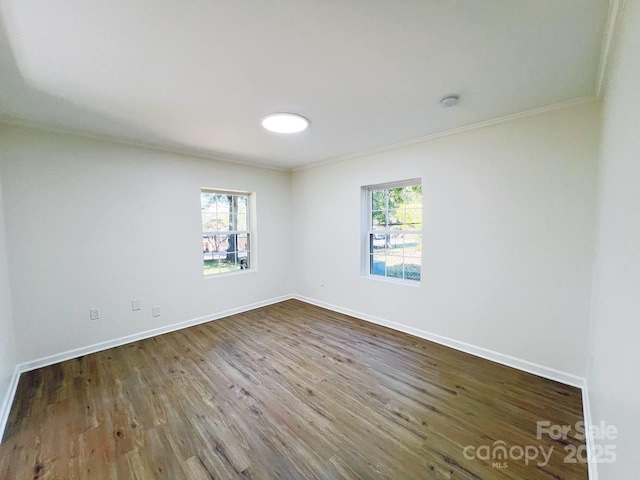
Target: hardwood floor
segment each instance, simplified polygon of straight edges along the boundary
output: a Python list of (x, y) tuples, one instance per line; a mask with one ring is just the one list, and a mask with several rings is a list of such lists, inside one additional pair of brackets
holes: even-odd
[[(587, 479), (585, 463), (563, 463), (568, 450), (582, 447), (573, 430), (567, 439), (536, 438), (536, 420), (549, 420), (552, 424), (573, 425), (582, 418), (581, 391), (357, 319), (293, 300), (90, 355), (22, 374), (0, 453), (0, 479), (209, 479), (213, 478), (288, 479)], [(506, 458), (502, 469), (491, 465), (498, 460), (476, 458), (492, 452), (503, 440), (507, 448), (533, 446), (539, 451), (537, 460)], [(549, 464), (538, 466), (544, 452), (553, 450)]]

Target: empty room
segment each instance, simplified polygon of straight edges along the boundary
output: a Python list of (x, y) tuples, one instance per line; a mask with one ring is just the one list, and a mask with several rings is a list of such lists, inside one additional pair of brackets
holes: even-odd
[(637, 479), (640, 471), (640, 374), (637, 367), (640, 303), (640, 0), (304, 0), (78, 1), (0, 0), (0, 479), (606, 479)]

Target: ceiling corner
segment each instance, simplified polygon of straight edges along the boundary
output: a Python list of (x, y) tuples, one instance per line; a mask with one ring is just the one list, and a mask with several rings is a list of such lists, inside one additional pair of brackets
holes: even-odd
[(608, 16), (602, 46), (595, 93), (596, 97), (601, 97), (604, 91), (607, 81), (611, 60), (617, 39), (620, 25), (624, 10), (626, 0), (610, 0)]

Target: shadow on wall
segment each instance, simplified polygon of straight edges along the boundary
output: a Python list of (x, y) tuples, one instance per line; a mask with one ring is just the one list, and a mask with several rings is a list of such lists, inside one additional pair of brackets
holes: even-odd
[[(66, 99), (58, 92), (46, 91), (37, 85), (37, 81), (28, 75), (19, 56), (20, 48), (10, 37), (11, 30), (8, 15), (0, 10), (0, 83), (7, 94), (0, 91), (0, 121), (17, 124), (25, 123), (34, 126), (50, 126), (76, 133), (82, 133), (112, 140), (128, 140), (132, 143), (162, 149), (175, 149), (181, 152), (208, 158), (216, 157), (232, 161), (245, 162), (253, 160), (222, 151), (217, 152), (201, 149), (175, 141), (168, 141), (166, 135), (152, 131), (148, 125), (133, 124), (123, 116), (98, 110)], [(138, 138), (145, 138), (144, 143)]]

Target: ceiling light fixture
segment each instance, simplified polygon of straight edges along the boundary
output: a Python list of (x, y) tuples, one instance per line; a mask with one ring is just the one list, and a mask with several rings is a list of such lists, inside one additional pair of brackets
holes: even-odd
[(299, 115), (291, 113), (273, 113), (264, 117), (262, 121), (262, 126), (267, 130), (278, 133), (297, 133), (306, 129), (310, 122), (305, 118)]
[(452, 95), (444, 97), (440, 100), (440, 105), (444, 108), (448, 108), (456, 106), (459, 102), (459, 96), (457, 95)]

